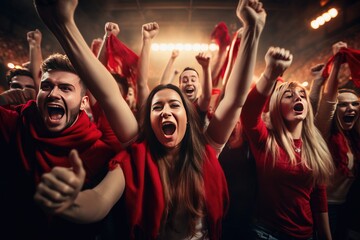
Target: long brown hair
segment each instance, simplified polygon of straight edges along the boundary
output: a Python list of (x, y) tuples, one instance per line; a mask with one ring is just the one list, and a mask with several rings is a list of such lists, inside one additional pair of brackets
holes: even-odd
[[(195, 234), (195, 227), (199, 218), (204, 217), (204, 188), (202, 167), (205, 156), (204, 150), (206, 141), (199, 125), (199, 118), (193, 104), (185, 97), (177, 86), (170, 84), (165, 85), (159, 85), (154, 88), (149, 95), (145, 104), (142, 109), (141, 130), (142, 135), (139, 139), (146, 139), (151, 153), (158, 166), (161, 179), (166, 206), (163, 218), (164, 224), (171, 224), (173, 215), (178, 210), (185, 212), (188, 232), (191, 236)], [(180, 144), (179, 151), (178, 160), (170, 162), (167, 157), (168, 153), (167, 149), (158, 141), (152, 128), (150, 119), (151, 105), (152, 100), (155, 94), (164, 89), (170, 89), (178, 93), (183, 103), (187, 116), (188, 121), (185, 135)]]

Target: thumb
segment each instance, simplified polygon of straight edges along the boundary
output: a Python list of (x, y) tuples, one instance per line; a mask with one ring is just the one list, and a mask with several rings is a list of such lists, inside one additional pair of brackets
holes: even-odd
[(81, 158), (80, 158), (77, 150), (76, 149), (72, 149), (69, 154), (69, 160), (72, 167), (73, 172), (80, 178), (83, 179), (85, 178), (85, 171), (82, 162)]

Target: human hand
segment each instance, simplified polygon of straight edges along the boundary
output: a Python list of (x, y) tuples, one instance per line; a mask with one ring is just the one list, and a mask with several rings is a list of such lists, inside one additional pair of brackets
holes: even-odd
[(275, 47), (270, 47), (267, 52), (265, 56), (266, 67), (265, 70), (265, 76), (270, 79), (273, 80), (282, 75), (285, 71), (291, 64), (293, 59), (293, 55), (290, 52), (290, 51), (283, 48)]
[(171, 57), (173, 59), (177, 58), (179, 55), (179, 50), (178, 49), (174, 49), (172, 52)]
[(50, 172), (43, 174), (41, 182), (38, 184), (34, 198), (35, 202), (46, 212), (52, 214), (58, 214), (62, 212), (72, 206), (81, 189), (83, 185), (86, 174), (82, 164), (82, 161), (79, 156), (77, 151), (73, 149), (69, 154), (69, 160), (72, 166), (71, 168), (59, 167), (54, 167)]
[(78, 0), (34, 0), (35, 8), (39, 16), (47, 27), (51, 30), (58, 25), (65, 24), (69, 22), (74, 22), (74, 16), (75, 10), (78, 4)]
[(118, 24), (111, 22), (107, 22), (105, 25), (105, 36), (110, 36), (108, 35), (113, 34), (114, 36), (118, 36), (119, 32), (120, 34), (120, 29)]
[(202, 52), (200, 52), (196, 57), (197, 62), (204, 68), (207, 68), (209, 65), (210, 61), (210, 57), (207, 56), (206, 53)]
[(94, 56), (97, 56), (102, 44), (103, 39), (101, 38), (97, 38), (93, 39), (90, 47), (91, 51), (96, 55)]
[(142, 25), (142, 31), (143, 39), (152, 39), (158, 34), (159, 30), (159, 26), (157, 22), (153, 22), (149, 23)]
[(334, 54), (335, 56), (337, 52), (338, 53), (341, 48), (347, 48), (347, 43), (340, 41), (332, 45), (333, 56)]
[(39, 46), (40, 48), (42, 39), (42, 33), (37, 29), (34, 31), (29, 31), (27, 34), (27, 40), (29, 44), (30, 47), (34, 47)]
[(236, 13), (240, 21), (242, 21), (245, 25), (255, 27), (260, 32), (262, 31), (265, 25), (266, 19), (266, 12), (263, 7), (263, 4), (257, 0), (239, 0), (239, 2), (237, 8)]
[(22, 89), (10, 89), (2, 93), (1, 92), (2, 104), (6, 104), (13, 105), (23, 104), (30, 100), (35, 99), (36, 95), (36, 93), (35, 89), (29, 88), (26, 88)]

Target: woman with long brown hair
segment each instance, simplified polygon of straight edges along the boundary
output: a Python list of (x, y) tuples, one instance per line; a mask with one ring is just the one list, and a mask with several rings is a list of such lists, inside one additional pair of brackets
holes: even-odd
[[(123, 235), (135, 239), (219, 239), (221, 234), (221, 222), (227, 207), (228, 195), (225, 177), (218, 162), (217, 157), (228, 138), (238, 119), (252, 79), (260, 35), (264, 27), (266, 14), (259, 1), (239, 1), (237, 15), (244, 25), (243, 40), (225, 94), (207, 128), (202, 132), (192, 106), (175, 85), (159, 86), (153, 89), (146, 103), (139, 131), (138, 124), (125, 101), (119, 92), (115, 81), (104, 67), (92, 54), (74, 22), (73, 16), (77, 4), (77, 0), (65, 1), (45, 1), (37, 0), (36, 5), (38, 13), (57, 38), (84, 81), (99, 102), (119, 140), (127, 147), (110, 162), (110, 170), (100, 184), (94, 188), (79, 192), (85, 173), (75, 150), (69, 155), (73, 166), (72, 170), (61, 168), (55, 168), (49, 173), (43, 175), (43, 180), (38, 186), (35, 199), (47, 212), (60, 215), (75, 222), (93, 222), (103, 219), (120, 198), (124, 199), (126, 211), (122, 218), (127, 218), (128, 231)], [(102, 84), (105, 77), (107, 84)]]

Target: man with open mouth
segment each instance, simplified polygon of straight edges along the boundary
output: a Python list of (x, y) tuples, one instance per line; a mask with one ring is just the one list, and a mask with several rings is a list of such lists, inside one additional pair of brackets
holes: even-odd
[(83, 157), (86, 171), (85, 188), (97, 183), (101, 179), (109, 161), (115, 154), (115, 150), (111, 147), (107, 138), (106, 129), (99, 129), (91, 122), (84, 109), (88, 102), (88, 98), (85, 94), (87, 89), (66, 56), (61, 54), (53, 54), (43, 61), (41, 68), (42, 73), (40, 86), (36, 100), (31, 100), (15, 107), (0, 106), (0, 144), (3, 173), (0, 179), (0, 186), (3, 193), (0, 204), (2, 206), (0, 210), (5, 220), (3, 236), (12, 236), (12, 238), (49, 239), (55, 239), (53, 233), (57, 231), (58, 239), (71, 235), (78, 239), (88, 239), (97, 235), (101, 224), (84, 225), (80, 226), (55, 217), (50, 219), (39, 206), (35, 205), (33, 198), (35, 187), (41, 179), (41, 175), (58, 166), (65, 167), (71, 166), (68, 160), (68, 155), (71, 149), (76, 148)]
[[(199, 74), (195, 69), (190, 67), (186, 67), (182, 72), (179, 77), (179, 87), (183, 93), (187, 96), (190, 101), (194, 103), (199, 114), (202, 124), (205, 124), (205, 118), (210, 104), (211, 98), (212, 82), (211, 75), (210, 62), (210, 58), (203, 53), (199, 53), (196, 57), (196, 59), (202, 68), (203, 73), (203, 77), (200, 82)], [(202, 93), (199, 95), (200, 88)]]

